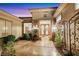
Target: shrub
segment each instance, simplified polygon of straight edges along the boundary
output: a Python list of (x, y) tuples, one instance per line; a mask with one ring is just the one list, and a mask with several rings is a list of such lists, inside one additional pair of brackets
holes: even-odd
[(37, 33), (39, 31), (36, 29), (31, 30), (34, 32), (32, 33)]
[(5, 43), (12, 41), (13, 43), (16, 39), (17, 38), (13, 35), (9, 35), (3, 38)]
[(24, 33), (22, 37), (20, 39), (31, 41), (35, 41), (39, 39), (38, 33), (38, 29), (34, 29), (30, 32)]
[(60, 33), (60, 31), (59, 29), (56, 33), (55, 42), (56, 42), (56, 46), (57, 48), (61, 48), (62, 46), (62, 41)]
[(15, 51), (13, 47), (14, 45), (15, 40), (16, 40), (14, 35), (9, 35), (5, 37), (4, 36), (4, 41), (5, 43), (2, 48), (3, 49), (2, 54), (4, 56), (10, 56), (15, 55)]
[(32, 33), (33, 36), (38, 34), (38, 29), (34, 29), (33, 28)]
[(27, 33), (23, 34), (23, 39), (26, 40), (30, 40), (31, 38), (29, 34), (30, 33)]
[(15, 49), (13, 48), (14, 42), (11, 41), (3, 45), (2, 50), (3, 50), (1, 55), (4, 56), (15, 56)]

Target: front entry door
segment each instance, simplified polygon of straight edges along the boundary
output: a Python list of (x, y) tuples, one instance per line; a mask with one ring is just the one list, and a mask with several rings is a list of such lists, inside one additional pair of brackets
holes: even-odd
[(49, 24), (42, 24), (40, 27), (40, 34), (43, 35), (48, 35), (49, 34), (48, 30), (49, 26)]

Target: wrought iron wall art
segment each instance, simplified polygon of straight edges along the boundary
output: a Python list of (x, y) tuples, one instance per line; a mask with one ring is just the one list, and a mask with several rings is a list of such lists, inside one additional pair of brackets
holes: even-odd
[(77, 12), (69, 21), (65, 22), (64, 23), (64, 43), (65, 47), (69, 52), (71, 54), (75, 55), (79, 55), (79, 12)]

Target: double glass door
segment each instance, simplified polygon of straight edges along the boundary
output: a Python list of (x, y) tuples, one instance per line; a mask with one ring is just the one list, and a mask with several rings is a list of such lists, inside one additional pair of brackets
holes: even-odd
[(43, 35), (48, 35), (49, 33), (48, 34), (49, 24), (42, 24), (40, 27), (40, 34)]

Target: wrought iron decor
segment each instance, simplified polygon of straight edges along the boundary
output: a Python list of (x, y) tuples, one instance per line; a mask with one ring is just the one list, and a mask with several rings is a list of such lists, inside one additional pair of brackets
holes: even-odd
[(79, 14), (78, 14), (72, 18), (69, 22), (69, 28), (70, 40), (70, 53), (74, 55), (79, 55)]
[(69, 51), (69, 54), (74, 55), (79, 55), (79, 12), (77, 12), (69, 21), (65, 21), (64, 24), (64, 46), (66, 47), (63, 47)]
[(79, 55), (79, 29), (78, 31), (79, 27), (79, 22), (78, 24), (79, 20), (79, 15), (78, 13), (75, 17), (70, 20), (70, 37), (71, 43), (70, 41), (71, 45), (70, 48), (71, 46), (71, 53), (75, 55)]
[(70, 54), (72, 51), (72, 54), (75, 54), (75, 22), (71, 20), (69, 24), (70, 24), (70, 29), (69, 27), (70, 31)]

